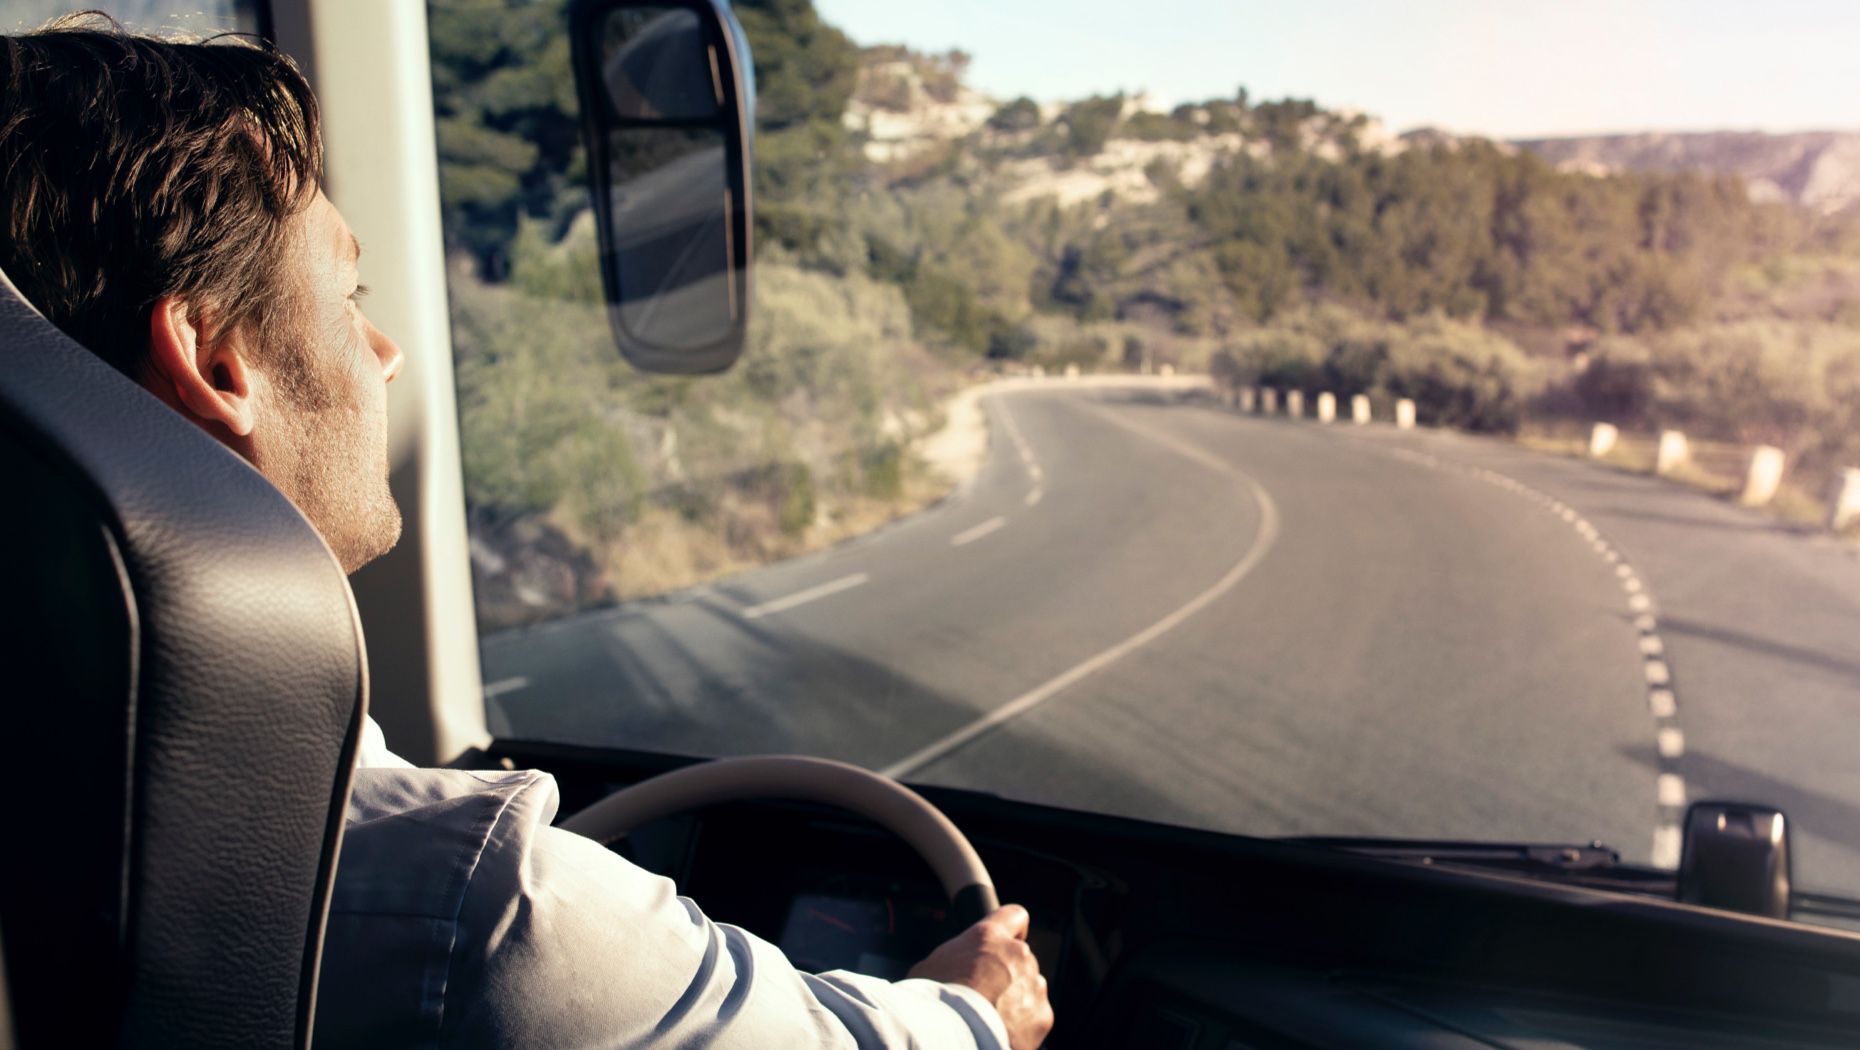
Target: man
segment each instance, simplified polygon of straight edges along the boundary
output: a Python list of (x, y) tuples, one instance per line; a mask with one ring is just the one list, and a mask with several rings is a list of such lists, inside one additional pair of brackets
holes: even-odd
[[(320, 148), (316, 103), (299, 72), (274, 51), (237, 42), (198, 44), (135, 36), (95, 19), (60, 20), (34, 34), (0, 39), (0, 207), (5, 211), (0, 266), (49, 319), (247, 460), (294, 501), (351, 573), (394, 545), (401, 524), (387, 487), (385, 387), (404, 366), (399, 348), (363, 316), (357, 241), (318, 187)], [(768, 942), (708, 919), (669, 885), (590, 841), (549, 826), (558, 803), (553, 781), (542, 773), (417, 770), (390, 754), (370, 722), (356, 779), (329, 925), (316, 1034), (328, 1045), (826, 1047), (1037, 1047), (1052, 1024), (1044, 982), (1025, 943), (1026, 911), (1007, 906), (940, 948), (897, 984), (846, 973), (798, 974)]]

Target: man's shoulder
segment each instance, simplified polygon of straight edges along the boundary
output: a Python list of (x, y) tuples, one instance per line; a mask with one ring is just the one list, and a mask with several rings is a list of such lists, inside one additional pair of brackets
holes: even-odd
[(491, 875), (509, 865), (485, 864), (486, 854), (513, 854), (517, 861), (539, 829), (547, 827), (555, 813), (559, 797), (552, 777), (536, 771), (482, 771), (377, 767), (356, 770), (331, 907), (334, 912), (419, 914), (450, 918), (456, 916), (474, 875)]

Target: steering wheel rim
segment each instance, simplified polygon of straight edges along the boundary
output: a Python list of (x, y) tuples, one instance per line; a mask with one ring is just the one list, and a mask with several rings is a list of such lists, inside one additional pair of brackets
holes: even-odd
[(609, 845), (640, 825), (695, 808), (724, 802), (779, 798), (831, 805), (863, 816), (903, 839), (930, 865), (949, 898), (954, 916), (965, 925), (995, 910), (999, 901), (991, 876), (966, 836), (937, 808), (907, 786), (852, 764), (808, 756), (771, 755), (721, 758), (671, 771), (622, 789), (564, 820), (560, 827)]

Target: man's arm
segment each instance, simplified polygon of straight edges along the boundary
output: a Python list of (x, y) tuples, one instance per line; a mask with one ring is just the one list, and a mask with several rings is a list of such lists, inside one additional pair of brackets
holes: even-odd
[(541, 779), (515, 796), (491, 829), (482, 860), (464, 899), (449, 980), (442, 1042), (459, 1046), (614, 1045), (648, 1047), (704, 1046), (724, 1050), (938, 1047), (1032, 1050), (1051, 1025), (1043, 983), (1024, 942), (1025, 910), (1007, 908), (945, 946), (906, 981), (890, 982), (850, 973), (798, 973), (776, 947), (736, 927), (711, 922), (692, 901), (677, 896), (669, 881), (644, 871), (588, 839), (547, 826), (556, 802), (552, 781)]

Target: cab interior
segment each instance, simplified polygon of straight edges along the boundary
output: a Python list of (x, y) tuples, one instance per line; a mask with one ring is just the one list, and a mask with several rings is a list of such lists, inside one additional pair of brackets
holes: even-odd
[[(253, 476), (178, 433), (151, 438), (164, 455), (129, 455), (157, 404), (87, 368), (69, 346), (32, 357), (60, 338), (15, 299), (0, 314), (9, 359), (33, 364), (0, 384), (7, 475), (33, 492), (4, 514), (10, 549), (44, 554), (9, 559), (6, 625), (16, 756), (27, 760), (26, 784), (89, 785), (53, 799), (28, 830), (80, 858), (76, 871), (34, 869), (35, 847), (14, 839), (6, 897), (7, 1045), (168, 1044), (177, 1031), (204, 1045), (309, 1045), (319, 889), (326, 896), (346, 774), (364, 708), (398, 751), (418, 764), (543, 769), (558, 779), (565, 818), (622, 788), (705, 760), (653, 751), (500, 738), (488, 732), (472, 596), (448, 315), (424, 4), (370, 0), (272, 0), (258, 26), (308, 71), (325, 109), (329, 192), (367, 247), (372, 317), (399, 341), (413, 366), (391, 389), (392, 484), (406, 522), (399, 548), (351, 579), (355, 621), (338, 571), (288, 511), (258, 493)], [(1860, 938), (1841, 929), (1681, 900), (1681, 874), (1604, 864), (1605, 848), (1443, 842), (1282, 840), (1223, 834), (925, 784), (916, 789), (969, 836), (1004, 900), (1025, 903), (1058, 1021), (1047, 1044), (1055, 1049), (1234, 1050), (1243, 1047), (1833, 1047), (1860, 1041)], [(653, 822), (614, 846), (639, 864), (672, 878), (712, 916), (776, 941), (799, 967), (896, 974), (952, 932), (951, 900), (921, 856), (875, 824), (829, 806), (774, 798), (717, 805)], [(257, 653), (258, 670), (230, 677), (214, 704), (176, 704), (173, 723), (150, 723), (149, 698), (183, 697), (198, 683), (163, 677), (177, 645), (210, 664), (213, 650)], [(163, 548), (164, 529), (226, 535), (207, 506), (240, 520), (230, 560)], [(81, 905), (116, 892), (113, 878), (134, 880), (120, 897), (146, 924), (131, 938)], [(307, 695), (286, 725), (242, 722), (280, 681)], [(293, 919), (237, 939), (275, 957), (263, 964), (223, 945), (230, 928), (271, 910)], [(215, 982), (242, 968), (270, 982), (245, 990), (269, 1009), (240, 1009)], [(199, 966), (174, 985), (144, 966), (143, 950), (177, 952)], [(266, 594), (288, 583), (315, 597), (279, 611)], [(161, 491), (223, 492), (190, 510)], [(72, 391), (108, 387), (107, 400), (74, 406)], [(313, 785), (274, 775), (284, 768), (315, 770)], [(149, 848), (125, 868), (123, 841)], [(38, 955), (63, 930), (68, 949)], [(231, 754), (201, 756), (203, 740)]]

